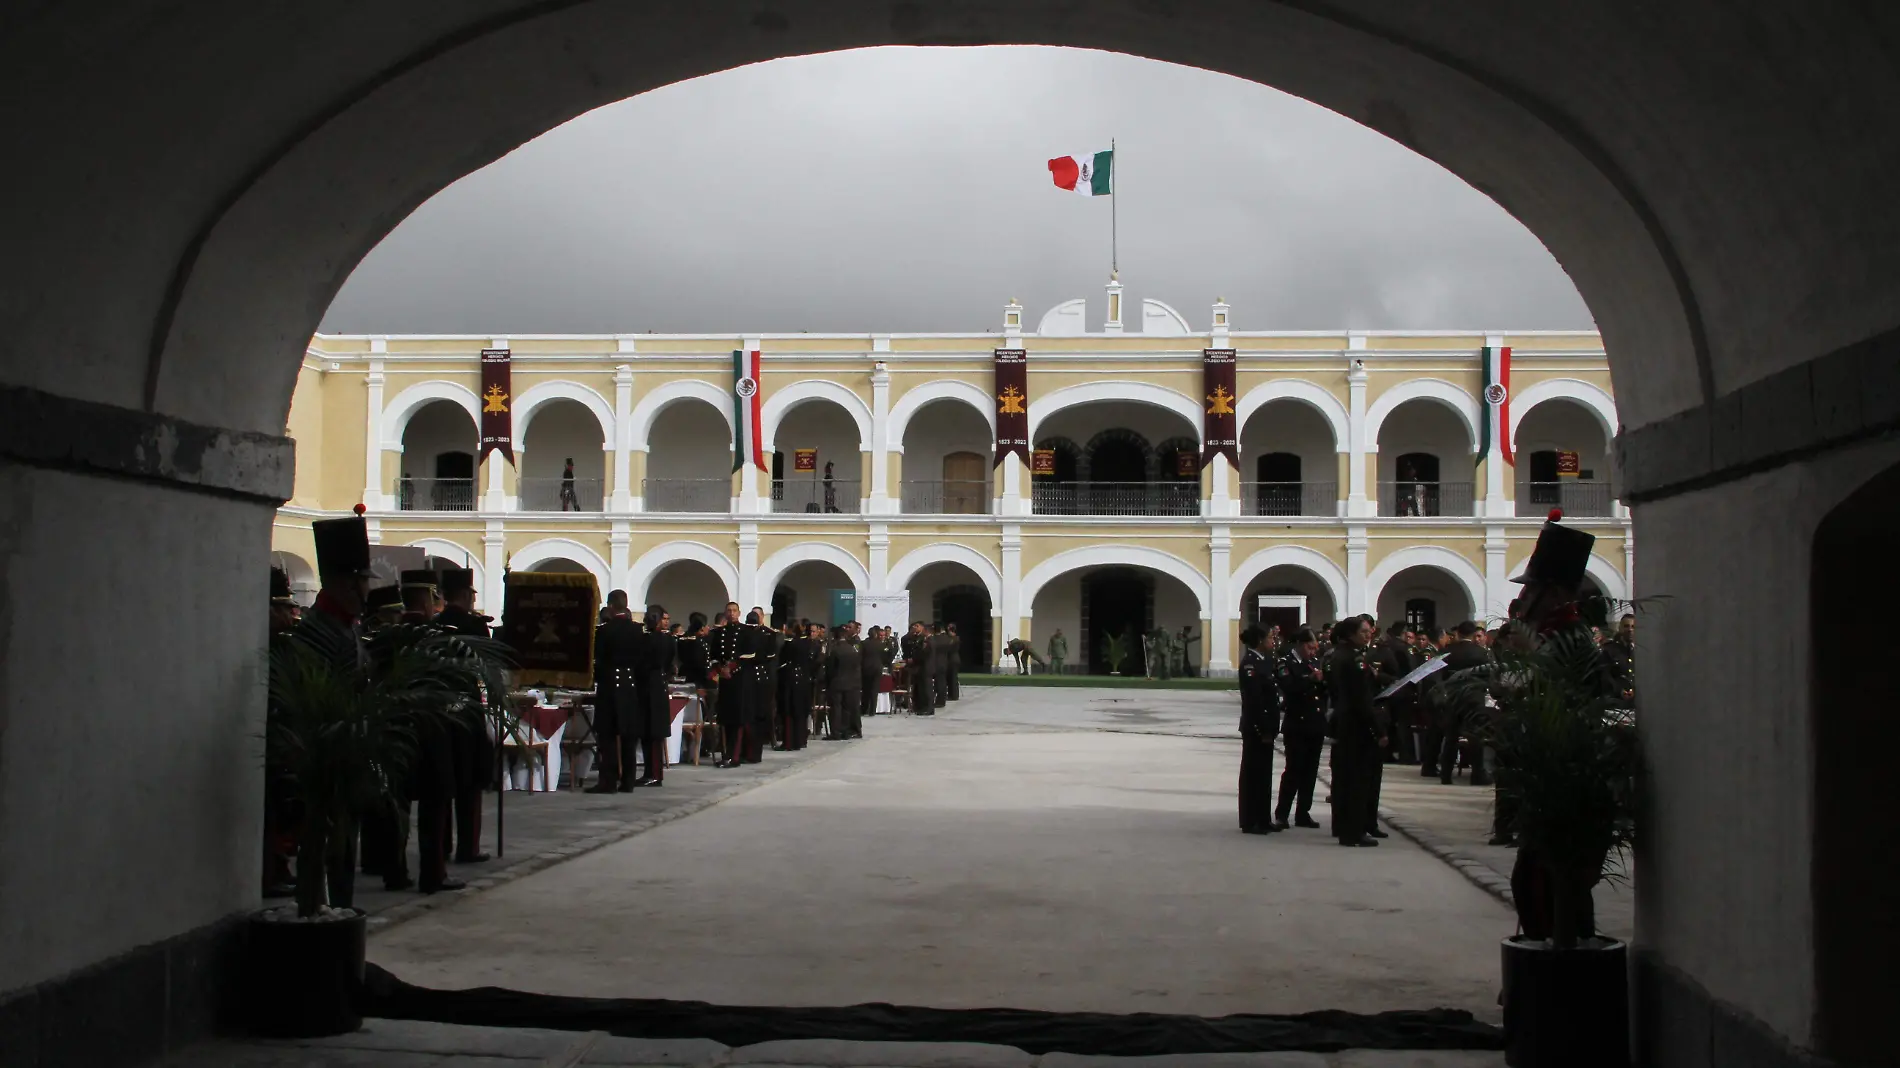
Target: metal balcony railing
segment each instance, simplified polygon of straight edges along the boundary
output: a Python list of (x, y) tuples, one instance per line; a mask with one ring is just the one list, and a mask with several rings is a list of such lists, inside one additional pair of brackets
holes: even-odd
[(772, 513), (806, 513), (857, 514), (860, 510), (859, 490), (860, 479), (815, 480), (803, 478), (789, 478), (772, 482)]
[(905, 480), (901, 487), (901, 511), (906, 514), (988, 514), (990, 510), (992, 485), (988, 480)]
[(1246, 482), (1241, 484), (1242, 514), (1248, 516), (1336, 516), (1338, 512), (1337, 482), (1333, 481), (1309, 482)]
[(1129, 516), (1199, 516), (1201, 509), (1199, 482), (1051, 482), (1039, 480), (1032, 484), (1033, 509), (1036, 514), (1057, 515)]
[(476, 502), (476, 480), (472, 478), (400, 478), (396, 487), (397, 509), (405, 511), (474, 511)]
[(1402, 482), (1382, 482), (1378, 484), (1379, 515), (1389, 517), (1474, 516), (1474, 484), (1470, 482), (1430, 482), (1413, 480)]
[(715, 478), (648, 478), (643, 481), (643, 507), (646, 512), (728, 513), (731, 509), (732, 485), (730, 477)]
[(540, 511), (599, 512), (604, 510), (604, 487), (601, 479), (575, 479), (570, 481), (559, 477), (524, 477), (519, 480), (518, 492), (520, 509), (524, 511)]
[(1556, 482), (1520, 482), (1516, 488), (1516, 516), (1543, 518), (1552, 507), (1560, 507), (1567, 516), (1588, 517), (1608, 517), (1612, 515), (1614, 500), (1609, 482), (1568, 479)]

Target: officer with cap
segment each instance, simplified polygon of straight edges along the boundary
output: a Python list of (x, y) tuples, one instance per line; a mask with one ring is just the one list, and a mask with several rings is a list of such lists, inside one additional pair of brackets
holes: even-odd
[[(451, 735), (455, 761), (454, 824), (454, 859), (457, 864), (480, 863), (492, 858), (479, 850), (484, 792), (496, 773), (494, 745), (484, 722), (465, 720), (456, 725)], [(452, 568), (439, 571), (439, 589), (443, 607), (432, 622), (455, 634), (486, 639), (490, 637), (489, 618), (476, 612), (473, 569)]]
[(401, 622), (404, 608), (401, 586), (395, 584), (371, 588), (367, 598), (364, 622), (366, 631), (374, 631)]
[(269, 621), (271, 633), (283, 633), (294, 629), (300, 614), (300, 610), (293, 597), (288, 573), (282, 568), (274, 566), (270, 569)]

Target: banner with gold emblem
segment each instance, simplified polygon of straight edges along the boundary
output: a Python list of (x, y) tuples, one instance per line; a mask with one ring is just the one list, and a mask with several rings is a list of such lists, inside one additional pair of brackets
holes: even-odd
[(818, 450), (814, 448), (796, 448), (794, 452), (794, 470), (798, 472), (815, 472), (817, 468), (817, 456)]
[(1031, 475), (1045, 477), (1054, 476), (1056, 472), (1056, 454), (1054, 449), (1037, 449), (1032, 451), (1032, 461), (1030, 467)]
[(1236, 396), (1236, 349), (1205, 349), (1203, 354), (1204, 404), (1202, 466), (1209, 464), (1216, 455), (1224, 455), (1234, 467), (1238, 468)]
[(994, 385), (997, 408), (995, 457), (993, 467), (1001, 464), (1006, 455), (1015, 454), (1027, 465), (1031, 463), (1027, 408), (1028, 402), (1026, 349), (995, 349), (994, 354)]
[(511, 465), (515, 462), (512, 441), (511, 349), (483, 349), (481, 355), (482, 405), (480, 411), (480, 442), (477, 463), (483, 462), (491, 451), (500, 451)]

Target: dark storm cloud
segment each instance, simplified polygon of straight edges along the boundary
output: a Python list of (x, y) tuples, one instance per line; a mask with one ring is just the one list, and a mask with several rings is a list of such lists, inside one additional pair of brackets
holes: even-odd
[(1121, 273), (1131, 300), (1164, 299), (1205, 330), (1210, 302), (1226, 296), (1240, 329), (1588, 328), (1592, 320), (1572, 284), (1539, 241), (1493, 202), (1438, 166), (1348, 119), (1263, 86), (1197, 70), (1105, 53), (1036, 48), (882, 49), (778, 61), (675, 85), (586, 114), (446, 189), (393, 231), (353, 274), (323, 321), (331, 332), (470, 332), (959, 331), (993, 329), (1009, 296), (1023, 300), (1031, 324), (1056, 301), (1087, 295), (1096, 322), (1109, 260), (1109, 202), (1056, 191), (1044, 160), (1117, 142)]

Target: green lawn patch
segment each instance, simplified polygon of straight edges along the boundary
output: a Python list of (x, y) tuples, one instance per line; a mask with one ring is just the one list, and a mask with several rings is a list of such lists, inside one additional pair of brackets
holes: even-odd
[(1139, 676), (1065, 675), (989, 675), (967, 674), (962, 677), (967, 686), (1063, 687), (1201, 690), (1237, 690), (1237, 678), (1177, 678), (1166, 680), (1152, 680)]

